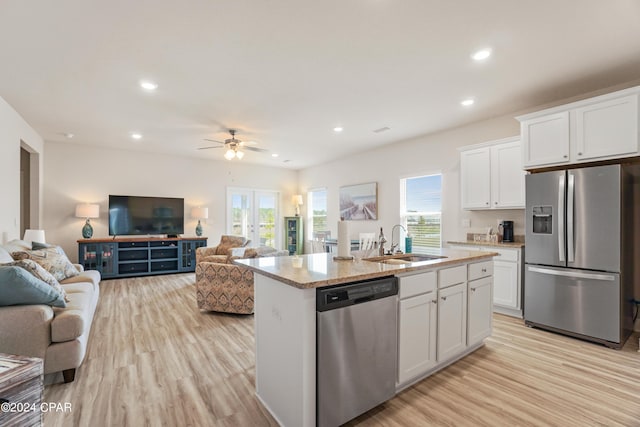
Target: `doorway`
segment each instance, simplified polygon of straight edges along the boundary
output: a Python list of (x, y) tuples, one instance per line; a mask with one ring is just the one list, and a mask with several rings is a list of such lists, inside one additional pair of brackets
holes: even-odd
[(279, 198), (279, 192), (238, 188), (227, 188), (227, 234), (241, 235), (252, 241), (251, 246), (264, 245), (279, 248), (280, 241)]

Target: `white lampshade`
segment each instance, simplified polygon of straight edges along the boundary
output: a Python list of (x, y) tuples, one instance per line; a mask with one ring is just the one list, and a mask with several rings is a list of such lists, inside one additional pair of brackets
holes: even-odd
[(34, 242), (42, 243), (46, 243), (45, 236), (45, 232), (46, 231), (42, 230), (26, 229), (24, 235), (23, 240), (31, 243)]
[(208, 208), (206, 207), (196, 207), (192, 208), (191, 213), (192, 218), (199, 219), (207, 219), (208, 217)]
[(303, 203), (303, 199), (302, 195), (293, 195), (292, 198), (292, 203), (295, 205), (302, 205)]
[(235, 153), (238, 159), (242, 159), (244, 156), (244, 152), (243, 152), (239, 150), (237, 150), (236, 153)]
[(75, 212), (75, 216), (79, 218), (99, 218), (99, 204), (77, 204)]
[(236, 154), (234, 150), (230, 149), (228, 149), (225, 154), (224, 157), (229, 160), (233, 159), (234, 158)]

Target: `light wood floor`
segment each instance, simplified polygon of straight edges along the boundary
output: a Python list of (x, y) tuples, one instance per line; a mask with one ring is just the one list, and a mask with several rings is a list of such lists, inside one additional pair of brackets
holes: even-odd
[[(56, 383), (45, 387), (45, 402), (72, 402), (72, 413), (45, 413), (45, 426), (186, 426), (271, 426), (277, 424), (254, 396), (254, 357), (253, 316), (238, 316), (199, 312), (195, 304), (194, 274), (103, 281), (86, 360), (70, 384)], [(640, 357), (637, 334), (619, 351), (523, 326), (523, 321), (495, 314), (493, 335), (480, 350), (401, 393), (393, 399), (353, 421), (350, 425), (373, 426), (640, 426)], [(62, 378), (47, 378), (54, 382)]]

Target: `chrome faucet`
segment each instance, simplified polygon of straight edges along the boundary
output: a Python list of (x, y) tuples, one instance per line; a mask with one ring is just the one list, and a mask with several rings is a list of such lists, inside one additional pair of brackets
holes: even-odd
[[(394, 243), (394, 232), (397, 227), (401, 227), (407, 234), (407, 232), (406, 228), (402, 225), (401, 224), (397, 224), (393, 226), (391, 238), (392, 238), (391, 242), (390, 253), (393, 254), (395, 249), (399, 246), (400, 240), (400, 235), (398, 238), (398, 243)], [(399, 249), (398, 252), (400, 252)]]
[(385, 254), (384, 246), (387, 241), (383, 233), (383, 229), (384, 228), (380, 227), (380, 232), (378, 240), (379, 240), (379, 256), (384, 256)]

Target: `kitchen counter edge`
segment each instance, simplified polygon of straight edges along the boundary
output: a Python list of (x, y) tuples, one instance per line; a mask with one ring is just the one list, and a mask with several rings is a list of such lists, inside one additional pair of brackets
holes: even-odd
[[(395, 275), (423, 270), (430, 270), (447, 266), (492, 258), (500, 254), (494, 252), (476, 251), (464, 251), (449, 249), (441, 249), (443, 258), (403, 265), (385, 264), (358, 259), (348, 261), (340, 260), (333, 260), (332, 254), (310, 254), (298, 256), (278, 257), (272, 257), (275, 262), (267, 267), (258, 265), (265, 258), (237, 259), (233, 262), (244, 266), (257, 273), (269, 277), (296, 288), (303, 289), (317, 288), (370, 279)], [(309, 271), (307, 267), (292, 267), (292, 259), (308, 259), (315, 256), (325, 256), (327, 265), (338, 266), (336, 274), (326, 278), (301, 277)]]

